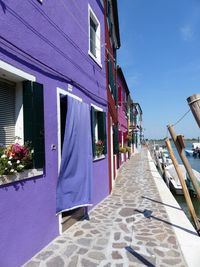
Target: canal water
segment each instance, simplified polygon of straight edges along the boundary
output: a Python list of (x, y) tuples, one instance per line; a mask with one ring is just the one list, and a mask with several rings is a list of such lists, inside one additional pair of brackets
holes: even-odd
[[(191, 221), (192, 221), (185, 201), (184, 196), (178, 196), (176, 195), (174, 196), (179, 204), (186, 214), (190, 220)], [(193, 169), (198, 170), (196, 171), (200, 172), (200, 158), (195, 158), (191, 156), (192, 157), (187, 157)], [(192, 200), (194, 207), (198, 217), (200, 218), (200, 201), (196, 198), (193, 197)], [(182, 162), (178, 155), (178, 153), (173, 143), (172, 142), (172, 146), (177, 159), (178, 160), (181, 165), (182, 163)], [(185, 141), (186, 150), (187, 149), (192, 149), (192, 142), (190, 141)]]

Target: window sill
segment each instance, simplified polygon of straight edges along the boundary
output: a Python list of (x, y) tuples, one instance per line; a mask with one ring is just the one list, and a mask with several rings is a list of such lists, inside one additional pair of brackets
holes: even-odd
[(88, 53), (91, 58), (95, 61), (100, 68), (102, 68), (102, 64), (101, 63), (90, 51), (89, 49), (88, 52)]
[(43, 169), (28, 169), (30, 170), (26, 170), (22, 172), (11, 175), (4, 175), (0, 176), (0, 186), (3, 185), (8, 184), (19, 181), (26, 179), (29, 179), (34, 177), (43, 175)]
[(106, 158), (106, 156), (104, 155), (102, 155), (98, 157), (97, 156), (93, 158), (93, 162), (96, 161), (102, 160)]

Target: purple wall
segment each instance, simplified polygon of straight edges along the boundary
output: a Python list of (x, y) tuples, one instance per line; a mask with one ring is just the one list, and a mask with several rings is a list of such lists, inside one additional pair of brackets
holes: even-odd
[[(44, 85), (45, 126), (46, 172), (45, 176), (0, 187), (0, 226), (1, 232), (0, 237), (0, 266), (12, 267), (20, 266), (58, 235), (58, 219), (55, 213), (58, 160), (57, 151), (50, 150), (51, 144), (57, 144), (57, 117), (56, 86), (67, 90), (67, 85), (71, 79), (74, 85), (73, 93), (83, 98), (84, 102), (95, 104), (107, 111), (106, 101), (106, 86), (104, 60), (104, 48), (102, 48), (101, 60), (103, 68), (101, 68), (88, 56), (88, 1), (101, 23), (101, 42), (104, 43), (104, 23), (103, 10), (99, 0), (81, 1), (45, 1), (41, 5), (37, 0), (23, 1), (2, 1), (0, 4), (1, 45), (0, 52), (0, 59), (36, 77), (36, 81)], [(93, 192), (92, 193), (94, 206), (109, 194), (108, 161), (106, 156), (106, 159), (94, 162)], [(73, 3), (78, 2), (78, 7)]]

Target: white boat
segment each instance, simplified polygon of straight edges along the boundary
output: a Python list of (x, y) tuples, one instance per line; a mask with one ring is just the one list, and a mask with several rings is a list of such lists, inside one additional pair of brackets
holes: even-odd
[[(182, 187), (180, 183), (179, 179), (173, 164), (171, 164), (165, 168), (165, 178), (166, 182), (169, 186), (169, 187), (174, 193), (178, 195), (182, 195), (183, 194)], [(188, 189), (192, 192), (194, 192), (194, 189), (190, 180), (187, 175), (187, 173), (184, 166), (185, 165), (179, 164), (180, 169), (183, 175), (187, 185)], [(193, 169), (194, 174), (198, 182), (198, 183), (200, 187), (200, 173), (197, 171)]]
[(172, 161), (168, 153), (169, 152), (160, 152), (160, 156), (159, 160), (161, 164), (163, 164), (165, 167), (172, 164)]
[(194, 151), (189, 149), (185, 149), (186, 156), (193, 156), (194, 152)]
[(199, 149), (200, 147), (200, 143), (192, 143), (192, 148), (195, 149)]
[(194, 158), (199, 157), (200, 159), (200, 143), (192, 143), (192, 149), (185, 149), (186, 156), (193, 156)]

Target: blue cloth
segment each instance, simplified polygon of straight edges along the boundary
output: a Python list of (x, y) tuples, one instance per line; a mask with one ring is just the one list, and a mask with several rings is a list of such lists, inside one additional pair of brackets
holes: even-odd
[(69, 210), (79, 207), (83, 206), (87, 206), (91, 204), (91, 194), (92, 160), (93, 160), (92, 155), (91, 130), (90, 113), (90, 109), (88, 104), (79, 101), (72, 98), (73, 97), (68, 97), (66, 101), (67, 101), (67, 111), (65, 131), (62, 154), (60, 172), (58, 179), (57, 188), (56, 205), (56, 209), (57, 213), (62, 211)]

